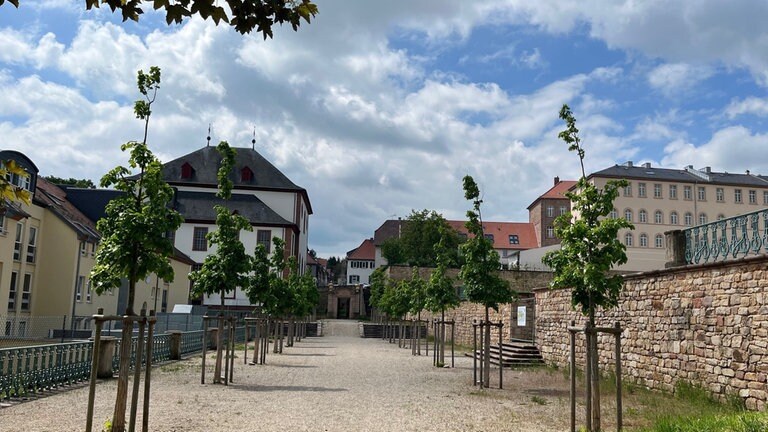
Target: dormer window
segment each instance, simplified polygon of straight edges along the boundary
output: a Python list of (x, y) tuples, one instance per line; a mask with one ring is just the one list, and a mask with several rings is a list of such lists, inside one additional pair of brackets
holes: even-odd
[(250, 168), (246, 166), (241, 171), (241, 181), (244, 182), (249, 182), (253, 181), (253, 172)]
[(193, 177), (194, 173), (194, 168), (188, 163), (184, 163), (181, 168), (181, 178), (184, 179), (190, 179)]

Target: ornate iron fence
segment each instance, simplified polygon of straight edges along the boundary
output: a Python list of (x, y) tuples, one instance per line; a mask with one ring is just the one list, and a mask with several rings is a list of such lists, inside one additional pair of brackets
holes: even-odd
[(746, 256), (750, 254), (755, 255), (768, 252), (768, 208), (749, 213), (689, 228), (683, 230), (685, 238), (685, 259), (687, 264), (705, 263), (711, 261), (722, 261)]
[[(0, 349), (0, 400), (28, 396), (44, 391), (88, 380), (90, 375), (93, 341), (88, 341), (8, 348)], [(171, 334), (160, 334), (153, 337), (153, 364), (171, 360)], [(181, 355), (188, 355), (202, 351), (202, 330), (201, 331), (183, 332), (181, 336)], [(118, 338), (112, 364), (113, 370), (117, 371), (119, 367), (119, 353), (120, 341)], [(135, 356), (138, 338), (133, 336), (131, 366), (135, 365)]]
[(9, 399), (13, 397), (20, 397), (83, 381), (89, 379), (92, 353), (92, 342), (75, 342), (69, 343), (0, 349), (0, 399)]

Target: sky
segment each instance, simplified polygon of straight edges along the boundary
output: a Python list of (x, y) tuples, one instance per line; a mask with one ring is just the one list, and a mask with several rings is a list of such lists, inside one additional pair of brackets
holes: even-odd
[(137, 70), (156, 65), (162, 69), (162, 82), (149, 127), (148, 145), (163, 162), (204, 147), (210, 123), (212, 144), (226, 139), (234, 147), (249, 147), (255, 133), (256, 149), (309, 194), (314, 213), (310, 219), (310, 247), (323, 257), (339, 256), (356, 247), (387, 219), (408, 216), (412, 210), (433, 209), (448, 219), (462, 219), (471, 204), (464, 199), (460, 180), (469, 173), (482, 188), (484, 220), (528, 222), (527, 206), (553, 185), (553, 177), (576, 180), (580, 174), (579, 160), (556, 135), (565, 126), (557, 116), (563, 103), (572, 107), (586, 152), (586, 170), (592, 172), (629, 161), (670, 168), (711, 166), (714, 171), (768, 173), (768, 26), (768, 1), (650, 1), (411, 0), (369, 1), (315, 0), (320, 14), (296, 33), (288, 27), (275, 29), (274, 39), (263, 40), (259, 34), (243, 36), (227, 26), (218, 27), (197, 17), (169, 27), (161, 14), (148, 9), (138, 23), (126, 22), (106, 9), (86, 11), (82, 0), (22, 0), (18, 10), (6, 1), (0, 11), (0, 148), (22, 151), (36, 163), (41, 174), (97, 180), (110, 169), (128, 162), (119, 145), (142, 138), (144, 124), (132, 115)]

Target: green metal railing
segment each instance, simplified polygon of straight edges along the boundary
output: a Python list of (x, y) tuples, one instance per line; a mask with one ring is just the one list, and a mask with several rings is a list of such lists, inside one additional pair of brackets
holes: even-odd
[[(0, 349), (0, 400), (20, 397), (88, 380), (90, 375), (93, 342), (89, 341)], [(160, 334), (153, 337), (152, 351), (153, 363), (158, 363), (170, 360), (170, 344), (171, 336), (167, 334)], [(182, 332), (181, 341), (181, 355), (188, 355), (202, 351), (202, 331)], [(120, 342), (118, 338), (112, 363), (113, 371), (117, 371), (119, 367)], [(135, 364), (135, 353), (139, 337), (132, 337), (132, 348), (131, 369)]]
[(9, 399), (13, 397), (20, 397), (87, 380), (89, 378), (92, 350), (92, 342), (75, 342), (69, 343), (0, 349), (0, 399)]
[(755, 255), (768, 252), (768, 208), (749, 213), (689, 228), (683, 230), (685, 238), (685, 258), (687, 264), (695, 264), (713, 261), (721, 261), (743, 257), (751, 253)]

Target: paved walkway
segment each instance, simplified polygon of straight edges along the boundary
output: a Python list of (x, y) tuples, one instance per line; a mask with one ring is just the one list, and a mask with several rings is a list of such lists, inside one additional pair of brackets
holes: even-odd
[[(325, 327), (333, 336), (307, 339), (285, 350), (282, 355), (268, 354), (267, 365), (244, 365), (241, 351), (237, 353), (234, 383), (226, 387), (222, 385), (200, 384), (200, 357), (168, 364), (153, 370), (152, 399), (150, 430), (154, 432), (191, 431), (458, 431), (541, 431), (564, 430), (568, 427), (557, 419), (567, 410), (567, 398), (544, 405), (531, 404), (531, 396), (508, 390), (478, 390), (472, 386), (471, 359), (458, 356), (455, 369), (438, 369), (431, 366), (431, 356), (412, 357), (409, 349), (403, 349), (378, 339), (363, 339), (352, 333), (358, 323), (337, 321)], [(87, 396), (87, 387), (75, 389), (0, 410), (0, 431), (84, 431)], [(106, 418), (110, 418), (114, 402), (115, 382), (111, 380), (98, 385), (95, 424), (100, 427)], [(507, 388), (513, 388), (520, 372), (509, 372), (505, 378)]]

